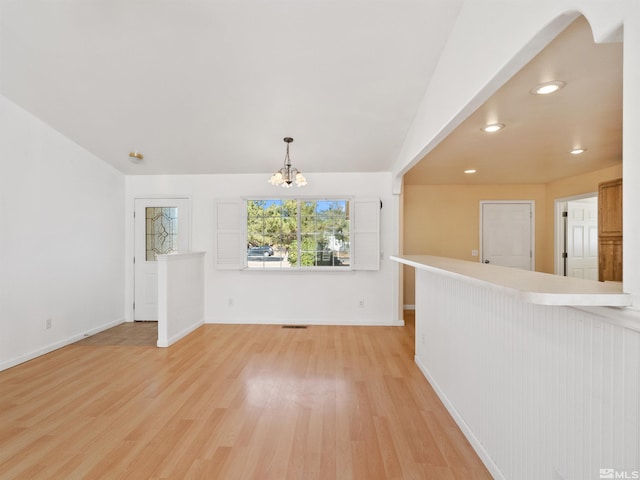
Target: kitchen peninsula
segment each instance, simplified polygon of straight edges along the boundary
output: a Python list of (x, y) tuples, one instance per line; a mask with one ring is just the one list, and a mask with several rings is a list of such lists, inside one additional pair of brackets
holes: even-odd
[(590, 281), (428, 255), (391, 256), (392, 261), (415, 267), (415, 361), (494, 478), (542, 479), (595, 478), (604, 464), (635, 472), (640, 464), (640, 312), (631, 306), (632, 296), (623, 292), (622, 284)]

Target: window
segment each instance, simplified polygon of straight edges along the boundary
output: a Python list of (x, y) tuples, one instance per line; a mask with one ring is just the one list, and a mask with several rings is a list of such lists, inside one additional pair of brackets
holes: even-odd
[(293, 199), (281, 199), (259, 200), (251, 199), (246, 201), (247, 235), (247, 268), (275, 268), (350, 267), (350, 228), (349, 201), (345, 199), (307, 199), (303, 200)]
[(380, 270), (380, 213), (382, 206), (379, 198), (331, 199), (321, 198), (287, 199), (232, 199), (216, 199), (214, 211), (214, 265), (219, 270), (239, 270), (288, 271), (299, 270), (315, 271)]
[(178, 208), (174, 207), (145, 207), (145, 215), (146, 257), (146, 261), (156, 262), (158, 254), (169, 254), (177, 251), (178, 245)]

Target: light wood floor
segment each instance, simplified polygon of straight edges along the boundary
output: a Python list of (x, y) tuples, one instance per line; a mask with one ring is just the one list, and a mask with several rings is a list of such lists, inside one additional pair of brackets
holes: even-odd
[(413, 327), (409, 316), (407, 327), (347, 327), (313, 326), (306, 329), (284, 329), (278, 326), (205, 325), (167, 350), (123, 341), (123, 329), (145, 329), (155, 343), (154, 324), (127, 324), (0, 373), (0, 479), (254, 479), (258, 480), (317, 479), (486, 479), (490, 476), (413, 362)]

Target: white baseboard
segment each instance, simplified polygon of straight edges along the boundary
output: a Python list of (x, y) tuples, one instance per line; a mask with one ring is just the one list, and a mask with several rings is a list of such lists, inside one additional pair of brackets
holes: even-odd
[(4, 362), (0, 363), (0, 371), (5, 370), (12, 367), (36, 358), (76, 342), (90, 336), (118, 325), (124, 322), (125, 318), (120, 318), (115, 320), (83, 332), (50, 344), (28, 353), (8, 360)]
[(157, 347), (165, 348), (168, 347), (194, 331), (205, 323), (203, 319), (200, 321), (195, 323), (189, 326), (167, 339), (162, 339), (158, 338), (157, 343)]
[(414, 358), (415, 362), (423, 374), (427, 379), (439, 398), (442, 402), (447, 410), (463, 433), (494, 479), (500, 480), (504, 480), (504, 476), (498, 467), (493, 461), (491, 457), (477, 438), (471, 429), (466, 423), (463, 418), (458, 412), (453, 404), (449, 400), (446, 395), (435, 381), (426, 367), (416, 355)]
[(274, 325), (321, 325), (344, 326), (405, 326), (404, 320), (399, 320), (387, 322), (380, 322), (364, 320), (360, 321), (329, 319), (319, 320), (321, 319), (306, 320), (302, 319), (295, 321), (288, 319), (278, 321), (271, 319), (261, 319), (252, 317), (249, 319), (233, 319), (218, 317), (206, 318), (205, 324), (239, 324)]

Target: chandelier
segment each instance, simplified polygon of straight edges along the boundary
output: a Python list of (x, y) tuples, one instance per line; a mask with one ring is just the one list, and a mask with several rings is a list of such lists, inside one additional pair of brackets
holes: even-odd
[(289, 137), (285, 137), (283, 142), (286, 142), (286, 153), (284, 161), (284, 166), (279, 170), (273, 174), (269, 180), (269, 183), (276, 186), (281, 186), (285, 188), (290, 188), (294, 182), (296, 186), (301, 187), (307, 185), (307, 181), (303, 174), (296, 168), (292, 166), (289, 154), (289, 146), (292, 141), (293, 143), (293, 138)]

